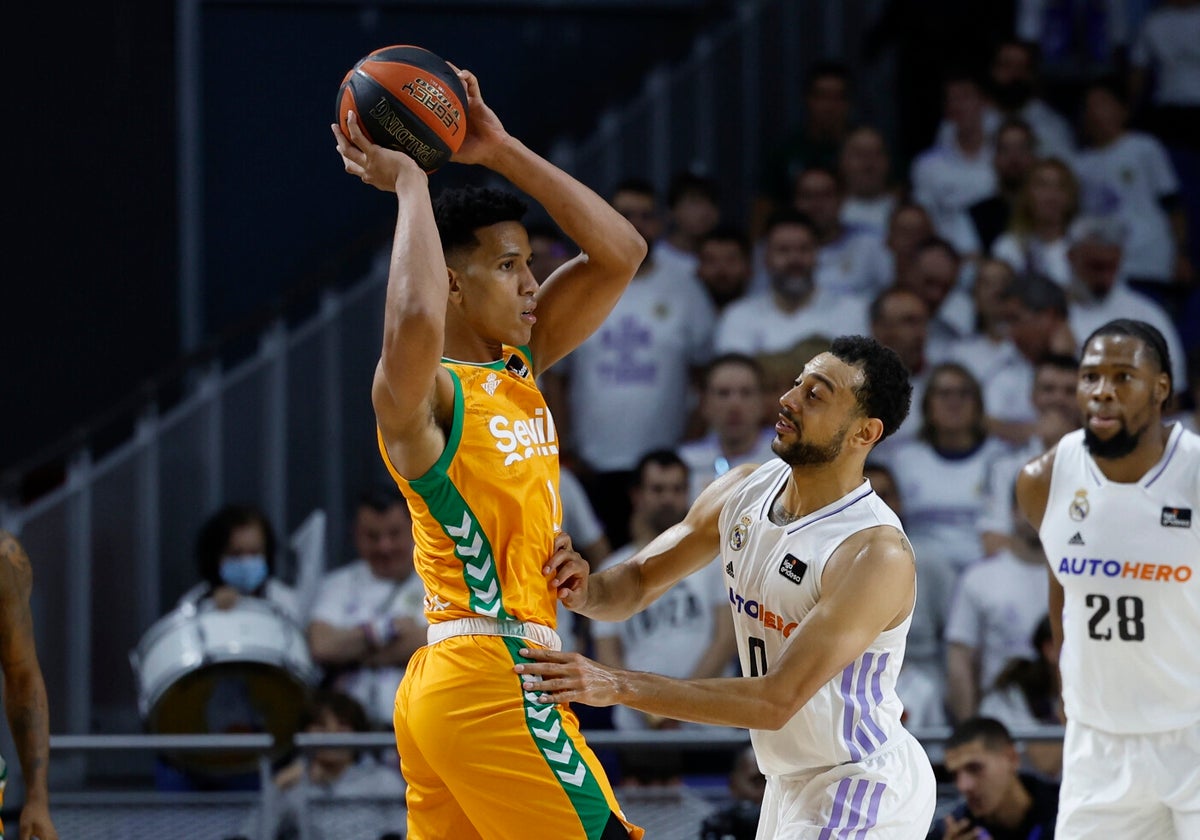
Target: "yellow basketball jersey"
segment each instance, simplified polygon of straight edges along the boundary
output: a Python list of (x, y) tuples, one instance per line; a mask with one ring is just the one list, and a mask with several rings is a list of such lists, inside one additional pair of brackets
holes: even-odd
[(482, 616), (556, 626), (556, 599), (542, 570), (551, 553), (562, 516), (558, 490), (558, 440), (551, 414), (533, 378), (530, 350), (505, 346), (501, 360), (477, 365), (442, 359), (454, 383), (453, 420), (443, 455), (424, 475), (409, 482), (400, 476), (389, 460), (381, 434), (377, 434), (384, 463), (408, 501), (414, 524), (414, 565), (426, 588), (425, 613), (430, 623), (466, 617)]

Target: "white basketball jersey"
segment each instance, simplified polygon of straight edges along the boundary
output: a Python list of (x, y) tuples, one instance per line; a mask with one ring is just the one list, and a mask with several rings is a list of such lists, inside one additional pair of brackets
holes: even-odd
[[(775, 525), (767, 518), (770, 506), (789, 478), (790, 466), (777, 459), (758, 468), (739, 486), (720, 513), (722, 556), (744, 676), (763, 676), (779, 659), (793, 631), (821, 597), (821, 577), (829, 557), (842, 542), (858, 531), (887, 524), (901, 530), (900, 521), (865, 481), (848, 495), (786, 526)], [(892, 739), (907, 735), (901, 724), (902, 705), (895, 692), (896, 678), (902, 663), (911, 614), (902, 624), (879, 635), (859, 658), (823, 687), (778, 731), (750, 730), (760, 768), (767, 775), (782, 775), (859, 761), (873, 755)]]
[(1118, 483), (1107, 480), (1085, 448), (1083, 430), (1070, 433), (1059, 442), (1054, 461), (1048, 502), (1039, 533), (1048, 559), (1065, 593), (1063, 616), (1064, 645), (1060, 659), (1066, 717), (1100, 730), (1120, 734), (1144, 734), (1186, 727), (1200, 720), (1200, 525), (1200, 437), (1174, 425), (1162, 459), (1136, 483)]

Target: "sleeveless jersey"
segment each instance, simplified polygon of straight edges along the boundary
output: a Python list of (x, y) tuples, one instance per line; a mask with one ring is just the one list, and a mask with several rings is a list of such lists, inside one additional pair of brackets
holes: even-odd
[(556, 626), (556, 602), (542, 569), (551, 552), (562, 514), (558, 493), (558, 440), (551, 415), (533, 377), (530, 349), (505, 347), (501, 360), (479, 365), (442, 359), (454, 385), (453, 419), (444, 452), (426, 474), (409, 482), (400, 476), (389, 460), (381, 433), (376, 432), (383, 461), (407, 500), (413, 518), (414, 566), (425, 586), (425, 615), (430, 623), (479, 616)]
[(1186, 727), (1200, 720), (1200, 525), (1200, 438), (1176, 424), (1172, 429), (1162, 459), (1136, 483), (1109, 482), (1086, 450), (1082, 429), (1068, 434), (1058, 443), (1040, 535), (1051, 568), (1064, 590), (1063, 626), (1064, 644), (1060, 659), (1066, 717), (1100, 730), (1118, 734), (1145, 734)]
[[(830, 556), (839, 545), (856, 532), (886, 524), (902, 531), (899, 519), (874, 492), (867, 480), (846, 496), (786, 526), (777, 526), (768, 519), (769, 508), (789, 477), (790, 466), (777, 459), (755, 470), (736, 490), (722, 510), (719, 521), (724, 565), (743, 674), (751, 677), (767, 673), (788, 645), (790, 635), (821, 596), (821, 577)], [(879, 635), (863, 654), (823, 687), (778, 731), (751, 730), (751, 738), (762, 771), (770, 777), (865, 760), (896, 738), (908, 737), (901, 724), (902, 705), (894, 689), (903, 658), (911, 614), (898, 626)]]

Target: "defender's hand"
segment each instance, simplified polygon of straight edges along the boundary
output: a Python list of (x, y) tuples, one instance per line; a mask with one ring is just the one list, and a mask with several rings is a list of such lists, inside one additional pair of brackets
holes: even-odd
[(576, 653), (565, 653), (536, 648), (528, 648), (520, 650), (520, 655), (533, 661), (515, 665), (513, 670), (521, 676), (523, 691), (539, 693), (539, 702), (557, 704), (578, 702), (593, 706), (609, 706), (620, 702), (618, 672)]

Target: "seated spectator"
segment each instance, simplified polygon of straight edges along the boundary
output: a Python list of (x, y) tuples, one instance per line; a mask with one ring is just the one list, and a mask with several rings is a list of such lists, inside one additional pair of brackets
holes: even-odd
[[(736, 645), (722, 567), (716, 562), (675, 584), (645, 610), (619, 622), (594, 621), (592, 628), (596, 660), (606, 665), (682, 678), (703, 678), (732, 674)], [(631, 492), (632, 511), (630, 521), (631, 542), (617, 549), (599, 566), (599, 571), (622, 563), (664, 531), (682, 520), (688, 509), (688, 468), (673, 450), (658, 450), (647, 453), (639, 460), (635, 485)], [(628, 750), (622, 752), (623, 777), (633, 777), (642, 783), (668, 781), (682, 773), (677, 754)], [(648, 715), (620, 705), (613, 707), (613, 724), (619, 730), (676, 729), (702, 726)]]
[(914, 291), (925, 303), (929, 311), (928, 338), (933, 357), (944, 358), (952, 343), (972, 334), (973, 312), (969, 296), (958, 287), (963, 264), (962, 257), (952, 244), (938, 236), (918, 244), (910, 271), (897, 278), (896, 285)]
[(1115, 216), (1123, 222), (1127, 232), (1120, 272), (1145, 292), (1165, 295), (1192, 282), (1193, 277), (1186, 241), (1187, 224), (1178, 176), (1162, 143), (1151, 135), (1128, 129), (1128, 108), (1124, 90), (1114, 79), (1095, 79), (1086, 86), (1084, 98), (1084, 130), (1088, 143), (1073, 162), (1080, 181), (1083, 213), (1093, 216)]
[(1009, 228), (992, 246), (991, 255), (1009, 264), (1017, 273), (1036, 273), (1045, 275), (1063, 287), (1068, 285), (1071, 275), (1067, 254), (1068, 248), (1067, 231), (1078, 211), (1078, 185), (1072, 170), (1057, 157), (1039, 160), (1032, 168), (1017, 201)]
[(774, 438), (773, 426), (767, 423), (762, 416), (764, 396), (764, 371), (754, 358), (740, 354), (732, 353), (719, 356), (710, 362), (703, 377), (699, 410), (708, 433), (699, 439), (680, 445), (678, 454), (688, 467), (690, 475), (689, 501), (694, 501), (707, 485), (733, 467), (745, 463), (761, 464), (776, 457), (770, 445)]
[(1148, 12), (1137, 31), (1129, 57), (1131, 66), (1130, 83), (1132, 112), (1144, 111), (1149, 130), (1170, 149), (1200, 151), (1196, 128), (1200, 123), (1200, 54), (1193, 48), (1200, 38), (1200, 5), (1194, 0), (1164, 0)]
[(759, 769), (753, 747), (747, 746), (738, 753), (728, 781), (731, 803), (703, 819), (698, 840), (755, 840), (766, 782), (765, 777)]
[[(1053, 641), (1049, 618), (1045, 615), (1035, 628), (1030, 641), (1034, 655), (1010, 659), (980, 703), (978, 714), (998, 720), (1010, 729), (1031, 729), (1039, 726), (1060, 726), (1065, 724), (1061, 695), (1057, 647)], [(1024, 749), (1026, 761), (1037, 772), (1049, 778), (1056, 778), (1061, 774), (1063, 746), (1061, 740), (1027, 742)]]
[(954, 587), (961, 570), (983, 554), (976, 523), (983, 509), (983, 485), (988, 466), (1006, 447), (988, 436), (984, 424), (982, 396), (979, 384), (962, 365), (944, 362), (932, 369), (920, 406), (921, 428), (916, 438), (903, 441), (894, 449), (878, 455), (891, 469), (898, 482), (905, 509), (904, 524), (916, 558), (919, 597), (913, 613), (905, 664), (920, 665), (937, 674), (944, 673), (944, 629)]
[(907, 283), (919, 246), (934, 236), (934, 227), (929, 213), (921, 205), (910, 202), (898, 204), (890, 217), (883, 248), (879, 253), (882, 274), (891, 278), (891, 285)]
[[(325, 747), (315, 749), (298, 757), (275, 774), (274, 783), (279, 795), (271, 812), (275, 820), (261, 833), (260, 815), (256, 813), (245, 823), (244, 834), (248, 837), (264, 836), (273, 840), (297, 840), (302, 837), (312, 840), (333, 840), (347, 835), (341, 832), (330, 833), (315, 816), (321, 811), (321, 798), (359, 798), (389, 801), (392, 806), (394, 825), (401, 826), (404, 821), (403, 799), (406, 785), (399, 771), (377, 762), (368, 752), (351, 748)], [(358, 733), (371, 731), (366, 713), (355, 699), (339, 692), (319, 691), (314, 696), (305, 712), (304, 733)], [(389, 828), (370, 836), (377, 837), (390, 833)]]
[(704, 237), (720, 223), (721, 211), (718, 185), (713, 179), (690, 172), (684, 171), (675, 174), (668, 187), (667, 198), (668, 223), (666, 235), (659, 240), (656, 257), (668, 263), (676, 263), (691, 274), (695, 272), (699, 246)]
[(891, 181), (891, 163), (886, 141), (882, 133), (875, 126), (863, 125), (852, 129), (844, 140), (839, 155), (838, 170), (844, 189), (840, 215), (843, 224), (869, 232), (881, 240), (886, 236), (891, 216), (900, 199), (900, 191)]
[(715, 315), (711, 302), (694, 272), (658, 258), (656, 246), (661, 230), (655, 191), (650, 184), (636, 179), (622, 182), (612, 195), (612, 206), (630, 221), (650, 247), (647, 255), (619, 300), (596, 331), (541, 379), (546, 383), (547, 403), (557, 394), (551, 408), (559, 439), (571, 447), (572, 463), (612, 544), (619, 545), (628, 540), (628, 485), (639, 453), (655, 448), (674, 448), (685, 438), (694, 392), (693, 381), (712, 354)]
[(1125, 224), (1111, 217), (1083, 217), (1074, 222), (1068, 234), (1068, 255), (1072, 276), (1068, 291), (1068, 314), (1071, 331), (1078, 343), (1074, 353), (1082, 352), (1082, 344), (1095, 329), (1115, 318), (1129, 318), (1145, 321), (1158, 329), (1166, 340), (1171, 358), (1171, 373), (1175, 392), (1182, 390), (1186, 382), (1185, 356), (1179, 332), (1168, 312), (1158, 303), (1146, 295), (1129, 287), (1119, 279), (1129, 233)]
[(1012, 536), (1008, 547), (969, 566), (961, 575), (951, 601), (944, 636), (946, 651), (947, 705), (955, 721), (963, 722), (977, 713), (980, 700), (986, 688), (992, 686), (1009, 661), (1015, 657), (1031, 658), (1034, 653), (1030, 640), (1039, 621), (1045, 615), (1049, 594), (1046, 559), (1038, 534), (1014, 505), (1012, 515)]
[(1047, 277), (1035, 274), (1018, 274), (1003, 294), (1008, 311), (1009, 335), (1018, 354), (1010, 356), (1007, 364), (995, 372), (987, 383), (985, 403), (989, 433), (1014, 446), (1025, 446), (1035, 430), (1038, 415), (1032, 401), (1035, 367), (1039, 360), (1050, 354), (1073, 356), (1077, 353), (1076, 338), (1068, 321), (1067, 297), (1063, 289)]
[(957, 252), (969, 253), (976, 247), (974, 232), (967, 210), (970, 206), (994, 193), (996, 188), (992, 147), (984, 122), (985, 99), (979, 81), (969, 73), (951, 71), (943, 81), (945, 119), (954, 127), (946, 143), (935, 145), (918, 155), (911, 168), (913, 199), (929, 211), (938, 235), (952, 243)]
[(746, 233), (739, 228), (720, 226), (711, 231), (702, 238), (697, 253), (696, 275), (708, 292), (715, 311), (719, 314), (731, 303), (741, 298), (748, 290), (752, 274), (752, 247)]
[(739, 352), (750, 355), (787, 349), (808, 338), (819, 335), (828, 340), (837, 335), (864, 333), (866, 324), (866, 301), (858, 296), (827, 292), (819, 287), (815, 272), (818, 258), (819, 232), (809, 216), (792, 209), (777, 210), (768, 221), (763, 239), (763, 261), (769, 284), (767, 291), (750, 294), (731, 304), (723, 311), (716, 324), (715, 345), (717, 352)]
[(996, 840), (1050, 840), (1054, 835), (1058, 806), (1058, 784), (1020, 771), (1020, 757), (1010, 732), (1000, 722), (987, 718), (972, 718), (957, 725), (946, 744), (944, 764), (962, 798), (949, 814), (933, 824), (927, 840), (944, 840), (992, 838)]
[(382, 730), (392, 727), (395, 694), (411, 654), (426, 642), (426, 620), (424, 614), (424, 587), (413, 566), (412, 522), (406, 501), (394, 487), (383, 486), (359, 496), (353, 524), (353, 540), (357, 558), (329, 572), (323, 578), (310, 617), (308, 636), (314, 659), (326, 669), (325, 684), (353, 697), (364, 709), (373, 726)]
[(1080, 426), (1080, 414), (1076, 398), (1078, 362), (1073, 355), (1047, 354), (1035, 364), (1031, 399), (1036, 415), (1025, 444), (998, 457), (990, 465), (985, 486), (985, 510), (977, 524), (986, 557), (990, 556), (1007, 547), (1013, 534), (1014, 518), (1013, 486), (1019, 472), (1024, 465), (1056, 444), (1062, 436)]
[(763, 235), (766, 220), (777, 210), (790, 205), (793, 184), (798, 173), (808, 166), (836, 167), (840, 148), (848, 132), (851, 108), (851, 80), (849, 68), (841, 63), (823, 60), (815, 62), (808, 68), (804, 88), (804, 116), (802, 124), (774, 146), (764, 150), (763, 164), (753, 208), (752, 236)]
[[(213, 609), (232, 612), (249, 603), (267, 603), (293, 627), (297, 639), (301, 635), (296, 594), (292, 587), (275, 578), (276, 535), (268, 519), (258, 507), (246, 504), (229, 504), (216, 511), (203, 523), (196, 538), (195, 554), (201, 581), (179, 598), (177, 612)], [(192, 697), (202, 710), (203, 732), (219, 734), (272, 731), (271, 726), (293, 726), (294, 720), (275, 719), (273, 710), (255, 689), (252, 664), (243, 669), (216, 672), (206, 677)], [(162, 754), (156, 758), (154, 772), (156, 789), (175, 791), (202, 791), (257, 790), (260, 785), (258, 772), (229, 772), (217, 762), (209, 766)], [(191, 721), (193, 701), (183, 701), (178, 693), (172, 701), (181, 705), (170, 712)], [(180, 662), (196, 669), (210, 662)]]
[[(909, 372), (913, 390), (912, 401), (915, 406), (920, 404), (934, 359), (929, 358), (928, 337), (929, 307), (915, 291), (899, 286), (893, 286), (874, 297), (869, 310), (870, 330), (873, 338), (897, 353)], [(873, 451), (876, 460), (884, 460), (904, 441), (915, 437), (920, 423), (917, 412), (911, 412), (898, 429)]]
[(994, 375), (1019, 361), (1020, 353), (1010, 339), (1009, 308), (1006, 295), (1017, 274), (1008, 263), (988, 257), (978, 262), (973, 281), (971, 295), (974, 313), (974, 331), (970, 334), (946, 345), (946, 360), (956, 361), (968, 368), (980, 383), (988, 383)]
[(993, 193), (969, 206), (968, 213), (974, 229), (975, 239), (973, 251), (982, 254), (990, 253), (993, 244), (1010, 225), (1013, 213), (1029, 172), (1037, 158), (1035, 153), (1036, 143), (1031, 127), (1022, 120), (1009, 119), (1002, 123), (996, 131), (992, 164), (995, 175), (996, 189)]
[(851, 294), (869, 297), (889, 284), (890, 278), (881, 273), (876, 254), (881, 246), (881, 236), (869, 231), (844, 224), (841, 218), (844, 191), (839, 176), (832, 170), (819, 167), (808, 167), (796, 177), (792, 206), (812, 219), (818, 234), (818, 248), (814, 282), (823, 292), (838, 295)]
[(179, 600), (179, 606), (210, 602), (219, 609), (233, 609), (243, 597), (261, 598), (271, 603), (294, 621), (299, 621), (299, 610), (294, 589), (275, 577), (276, 547), (275, 533), (265, 514), (254, 505), (230, 504), (215, 512), (202, 526), (197, 537), (196, 558), (201, 581), (186, 592)]

